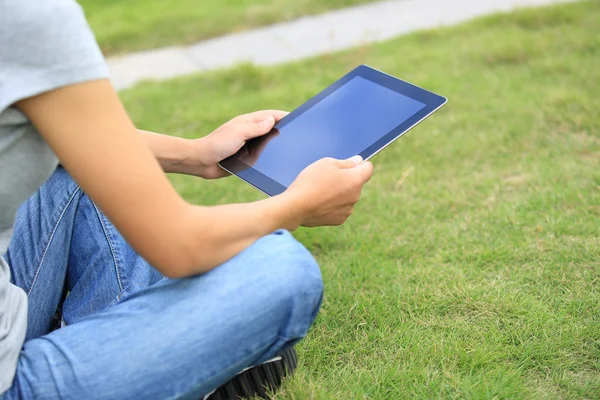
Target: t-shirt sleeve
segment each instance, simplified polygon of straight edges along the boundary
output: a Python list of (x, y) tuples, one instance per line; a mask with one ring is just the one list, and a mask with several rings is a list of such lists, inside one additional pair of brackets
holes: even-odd
[(97, 79), (108, 78), (109, 73), (103, 56), (81, 8), (74, 0), (0, 0), (0, 112), (17, 101), (61, 87)]

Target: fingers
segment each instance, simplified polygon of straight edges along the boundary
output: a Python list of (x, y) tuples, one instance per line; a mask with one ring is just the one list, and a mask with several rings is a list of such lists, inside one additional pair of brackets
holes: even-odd
[(345, 160), (336, 160), (339, 168), (344, 169), (353, 169), (352, 173), (360, 176), (363, 184), (367, 182), (371, 177), (373, 173), (373, 166), (371, 162), (367, 161), (365, 162), (360, 155), (357, 155)]
[(370, 180), (372, 176), (374, 171), (373, 166), (371, 162), (367, 161), (368, 162), (363, 162), (355, 167), (353, 171), (359, 175), (360, 175), (363, 184)]
[(339, 168), (344, 169), (353, 168), (357, 166), (363, 162), (363, 158), (359, 155), (357, 155), (345, 160), (336, 160)]
[(330, 168), (332, 167), (343, 170), (348, 170), (347, 173), (356, 176), (357, 175), (362, 187), (372, 176), (374, 171), (372, 163), (369, 161), (363, 161), (361, 156), (357, 155), (345, 160), (341, 160), (330, 158), (324, 158), (314, 163), (315, 164), (321, 164), (322, 167), (327, 166), (326, 168)]

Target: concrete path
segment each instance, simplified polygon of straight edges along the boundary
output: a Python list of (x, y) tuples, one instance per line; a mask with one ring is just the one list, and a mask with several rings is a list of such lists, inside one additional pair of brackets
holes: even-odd
[(314, 56), (387, 39), (413, 31), (455, 24), (479, 16), (500, 11), (508, 11), (516, 8), (574, 1), (570, 0), (389, 0), (349, 8), (247, 31), (204, 41), (185, 47), (177, 46), (135, 53), (109, 59), (108, 62), (114, 84), (119, 89), (127, 88), (142, 80), (160, 80), (193, 73), (228, 67), (243, 62), (248, 62), (258, 65), (271, 65)]

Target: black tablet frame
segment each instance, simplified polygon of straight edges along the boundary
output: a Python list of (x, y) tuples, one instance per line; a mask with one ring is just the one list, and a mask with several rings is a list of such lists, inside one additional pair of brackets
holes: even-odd
[[(360, 154), (365, 161), (369, 159), (407, 132), (445, 104), (447, 99), (439, 95), (409, 83), (365, 65), (360, 65), (318, 94), (293, 111), (276, 124), (275, 128), (282, 128), (289, 123), (355, 77), (359, 76), (380, 85), (425, 104), (425, 107), (389, 132), (364, 150)], [(288, 188), (239, 160), (237, 154), (222, 161), (219, 165), (225, 170), (240, 178), (268, 195), (273, 196), (281, 193)]]

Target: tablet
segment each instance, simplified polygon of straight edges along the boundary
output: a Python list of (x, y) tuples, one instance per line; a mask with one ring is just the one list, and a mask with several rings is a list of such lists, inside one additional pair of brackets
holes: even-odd
[(249, 141), (234, 155), (219, 163), (222, 168), (271, 196), (279, 194), (286, 190), (304, 168), (325, 156), (343, 160), (359, 154), (365, 160), (369, 159), (446, 103), (447, 99), (441, 96), (364, 65), (360, 65), (279, 121), (270, 133)]

